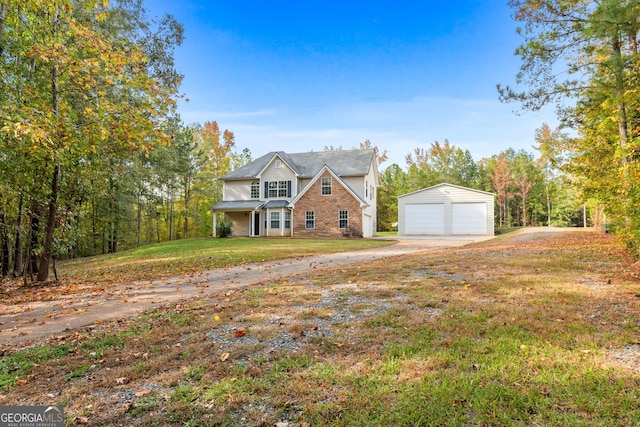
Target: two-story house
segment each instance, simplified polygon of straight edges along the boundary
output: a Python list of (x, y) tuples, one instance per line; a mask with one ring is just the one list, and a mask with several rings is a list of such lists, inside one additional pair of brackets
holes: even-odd
[(214, 234), (216, 227), (216, 212), (223, 212), (232, 223), (232, 234), (236, 236), (325, 237), (357, 236), (370, 237), (375, 234), (376, 210), (376, 196), (378, 184), (377, 159), (374, 149), (329, 151), (289, 154), (282, 152), (271, 152), (223, 176), (223, 200), (212, 207), (214, 214)]

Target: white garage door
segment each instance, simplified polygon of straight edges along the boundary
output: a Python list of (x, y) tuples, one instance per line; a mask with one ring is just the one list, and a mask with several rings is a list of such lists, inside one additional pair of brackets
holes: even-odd
[(487, 207), (486, 203), (454, 203), (450, 206), (452, 207), (452, 234), (463, 235), (487, 235)]
[(444, 235), (444, 204), (407, 204), (405, 207), (405, 234), (410, 235)]

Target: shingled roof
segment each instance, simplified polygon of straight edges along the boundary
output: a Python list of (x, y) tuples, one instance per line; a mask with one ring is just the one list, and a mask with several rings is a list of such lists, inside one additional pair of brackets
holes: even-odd
[(376, 152), (372, 149), (363, 149), (361, 150), (345, 150), (299, 153), (271, 152), (221, 177), (222, 180), (239, 180), (257, 178), (273, 158), (277, 155), (295, 171), (302, 178), (312, 178), (326, 165), (340, 177), (357, 176), (366, 175), (369, 171)]

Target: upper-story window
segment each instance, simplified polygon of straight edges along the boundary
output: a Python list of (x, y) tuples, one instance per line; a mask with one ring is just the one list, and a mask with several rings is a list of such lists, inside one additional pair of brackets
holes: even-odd
[(258, 180), (255, 180), (251, 182), (251, 199), (259, 199), (260, 197), (259, 192), (260, 194), (260, 185)]
[(291, 181), (273, 181), (265, 183), (266, 197), (271, 198), (284, 198), (291, 197)]
[(365, 180), (365, 198), (369, 197), (369, 195), (368, 191), (369, 187), (368, 181)]
[(331, 177), (321, 178), (321, 194), (324, 195), (331, 195), (332, 193), (332, 181)]

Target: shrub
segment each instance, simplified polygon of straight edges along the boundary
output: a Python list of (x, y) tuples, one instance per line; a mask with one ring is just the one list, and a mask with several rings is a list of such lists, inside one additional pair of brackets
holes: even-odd
[(352, 227), (348, 227), (348, 228), (343, 230), (342, 233), (343, 237), (351, 237), (362, 238), (363, 236), (362, 232), (361, 231), (357, 229)]
[(232, 232), (232, 228), (231, 223), (227, 222), (222, 222), (216, 225), (216, 235), (219, 237), (223, 238), (231, 236)]

